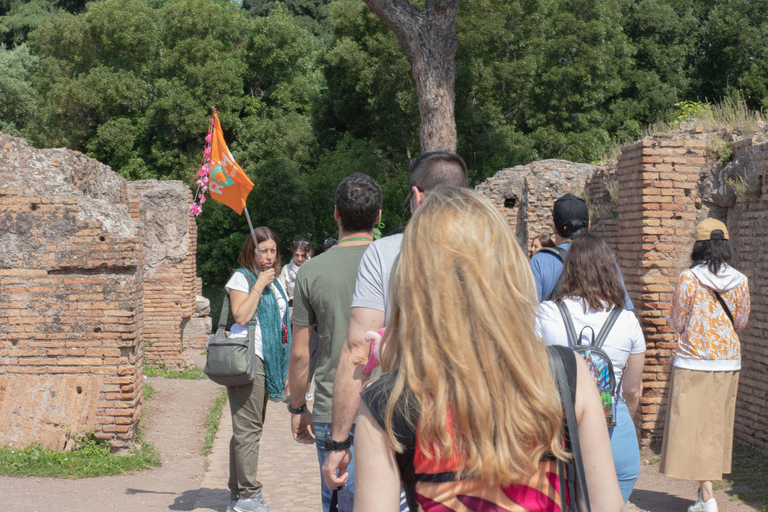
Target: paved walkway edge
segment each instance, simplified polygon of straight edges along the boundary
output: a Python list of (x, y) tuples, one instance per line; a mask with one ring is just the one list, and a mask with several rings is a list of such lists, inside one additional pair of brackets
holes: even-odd
[(223, 408), (219, 426), (210, 453), (207, 458), (207, 464), (206, 471), (202, 478), (200, 491), (195, 501), (195, 509), (207, 509), (219, 511), (225, 510), (229, 493), (227, 489), (227, 483), (229, 471), (229, 444), (232, 433), (232, 423), (228, 399)]

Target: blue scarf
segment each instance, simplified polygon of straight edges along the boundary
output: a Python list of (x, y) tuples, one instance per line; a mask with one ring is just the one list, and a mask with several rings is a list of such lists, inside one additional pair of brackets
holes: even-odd
[[(285, 292), (276, 278), (271, 285), (266, 287), (263, 291), (257, 307), (257, 314), (259, 318), (262, 338), (266, 378), (266, 387), (270, 397), (281, 399), (283, 395), (288, 369), (288, 363), (291, 340), (291, 329), (287, 307), (281, 322), (278, 303), (274, 290), (277, 289), (280, 293), (287, 306), (288, 302)], [(248, 268), (239, 268), (247, 277), (250, 291), (257, 278)], [(283, 325), (287, 326), (287, 333), (288, 343), (283, 343)]]

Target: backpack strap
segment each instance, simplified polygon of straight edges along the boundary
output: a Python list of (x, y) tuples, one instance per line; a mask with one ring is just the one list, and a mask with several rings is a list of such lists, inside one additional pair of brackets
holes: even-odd
[[(564, 263), (567, 256), (567, 250), (560, 247), (546, 247), (539, 250), (539, 252), (543, 252), (554, 255), (555, 257), (559, 259), (561, 263)], [(559, 290), (562, 278), (562, 273), (560, 273), (554, 287), (547, 296), (545, 300), (552, 300)]]
[(601, 348), (604, 343), (607, 336), (614, 325), (617, 319), (620, 315), (622, 311), (618, 308), (614, 308), (609, 315), (606, 321), (597, 335), (592, 344), (595, 348)]
[(558, 258), (563, 264), (567, 255), (567, 250), (560, 247), (544, 247), (537, 252), (541, 252), (551, 254)]
[(712, 290), (715, 296), (719, 302), (726, 314), (730, 320), (735, 331), (735, 323), (732, 315), (729, 308), (728, 307), (721, 295), (718, 291)]
[[(563, 352), (555, 347), (548, 351), (550, 368), (554, 374), (556, 383), (561, 397), (573, 459), (572, 461), (575, 467), (576, 478), (581, 495), (584, 500), (586, 512), (591, 512), (590, 503), (578, 432), (578, 426), (575, 413), (574, 400), (572, 393), (575, 389), (575, 383), (570, 384), (565, 368)], [(565, 485), (560, 468), (565, 465), (558, 459), (558, 467), (560, 482), (561, 510), (565, 504)], [(575, 367), (575, 353), (569, 350), (569, 366)], [(571, 493), (572, 504), (576, 502), (575, 494)]]
[(556, 301), (556, 304), (559, 310), (565, 326), (568, 340), (569, 347), (573, 348), (580, 343), (580, 336), (577, 335), (570, 313), (567, 307), (564, 303), (562, 299)]

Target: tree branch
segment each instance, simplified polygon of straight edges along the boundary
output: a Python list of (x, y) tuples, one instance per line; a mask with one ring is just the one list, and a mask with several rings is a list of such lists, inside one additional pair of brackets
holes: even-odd
[(409, 61), (411, 60), (411, 46), (410, 41), (417, 37), (418, 26), (425, 14), (407, 0), (363, 0), (369, 7), (380, 19), (386, 23), (395, 34), (405, 51)]

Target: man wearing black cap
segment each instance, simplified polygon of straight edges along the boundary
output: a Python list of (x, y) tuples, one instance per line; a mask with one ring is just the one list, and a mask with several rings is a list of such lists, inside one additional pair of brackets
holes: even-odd
[[(531, 259), (530, 263), (537, 289), (539, 303), (548, 300), (555, 288), (563, 268), (563, 262), (566, 252), (570, 247), (571, 240), (574, 235), (588, 231), (590, 226), (589, 215), (589, 210), (584, 200), (572, 194), (567, 193), (555, 201), (553, 209), (553, 225), (555, 234), (557, 250), (550, 250), (542, 249)], [(631, 310), (633, 306), (629, 296), (625, 293), (626, 309)], [(619, 270), (620, 277), (623, 285), (623, 278)]]

